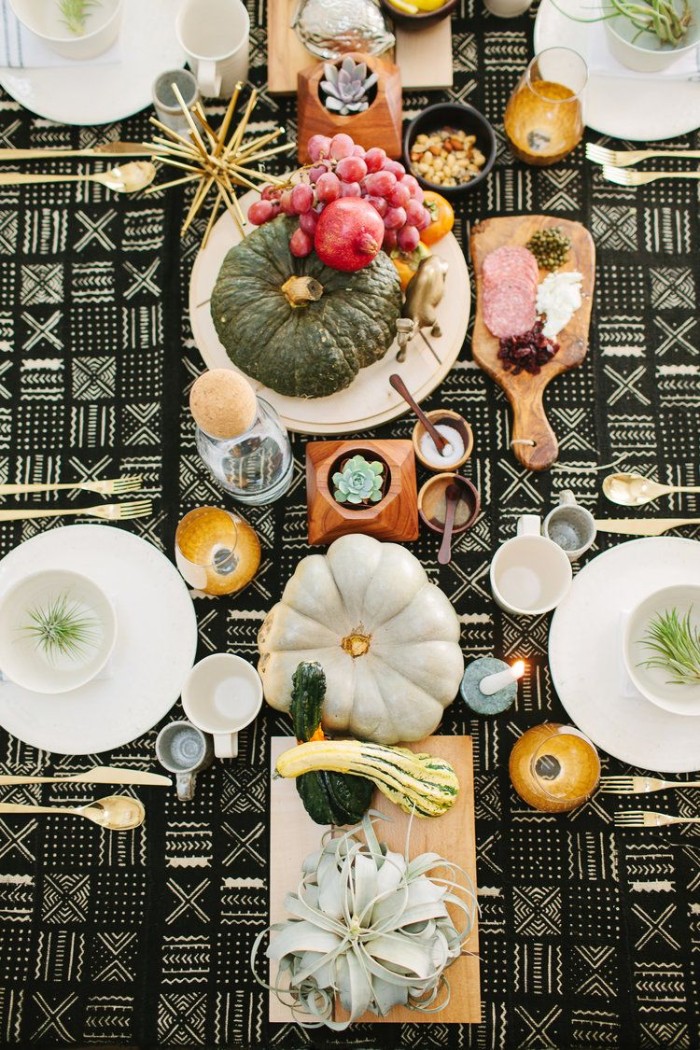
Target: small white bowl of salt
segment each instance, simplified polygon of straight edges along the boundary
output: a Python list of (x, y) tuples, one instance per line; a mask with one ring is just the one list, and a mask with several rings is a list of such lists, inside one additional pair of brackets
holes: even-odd
[(426, 430), (422, 422), (418, 421), (413, 429), (412, 440), (416, 457), (425, 468), (435, 472), (452, 471), (464, 464), (472, 453), (474, 440), (471, 426), (459, 413), (448, 409), (437, 409), (426, 413), (428, 418), (447, 442), (443, 449), (439, 450), (434, 440)]

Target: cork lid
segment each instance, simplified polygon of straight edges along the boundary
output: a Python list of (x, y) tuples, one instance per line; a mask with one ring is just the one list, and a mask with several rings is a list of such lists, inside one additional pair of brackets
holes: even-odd
[(193, 385), (190, 396), (190, 409), (196, 423), (207, 434), (216, 438), (228, 438), (236, 436), (248, 430), (254, 421), (257, 411), (257, 403), (255, 394), (249, 382), (243, 375), (228, 369), (212, 369), (199, 376)]

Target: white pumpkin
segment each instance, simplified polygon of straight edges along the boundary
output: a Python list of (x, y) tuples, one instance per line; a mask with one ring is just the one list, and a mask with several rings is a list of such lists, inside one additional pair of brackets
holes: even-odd
[(418, 560), (402, 545), (382, 542), (362, 534), (350, 534), (333, 541), (326, 555), (311, 555), (300, 562), (285, 588), (280, 602), (273, 607), (259, 631), (260, 671), (267, 703), (280, 711), (290, 709), (292, 676), (300, 661), (318, 661), (326, 672), (327, 686), (323, 722), (327, 732), (388, 744), (422, 739), (437, 728), (445, 708), (454, 700), (464, 671), (458, 619), (447, 596), (429, 580)]

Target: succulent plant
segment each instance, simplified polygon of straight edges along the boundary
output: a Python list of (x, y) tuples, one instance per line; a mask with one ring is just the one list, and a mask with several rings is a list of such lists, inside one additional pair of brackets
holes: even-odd
[(378, 461), (369, 462), (363, 456), (358, 454), (352, 457), (344, 463), (341, 471), (336, 471), (332, 476), (332, 482), (335, 487), (334, 496), (335, 500), (340, 503), (348, 503), (356, 505), (368, 502), (376, 503), (380, 501), (382, 497), (383, 477), (384, 465)]
[(61, 594), (50, 600), (46, 605), (28, 610), (29, 623), (22, 629), (34, 639), (37, 648), (53, 663), (62, 656), (75, 660), (84, 658), (97, 643), (99, 639), (99, 621), (67, 594)]
[(340, 64), (324, 63), (324, 77), (319, 86), (324, 95), (324, 104), (327, 109), (343, 116), (364, 111), (369, 107), (368, 93), (378, 80), (376, 72), (367, 77), (367, 65), (363, 62), (356, 63), (351, 56), (346, 56)]

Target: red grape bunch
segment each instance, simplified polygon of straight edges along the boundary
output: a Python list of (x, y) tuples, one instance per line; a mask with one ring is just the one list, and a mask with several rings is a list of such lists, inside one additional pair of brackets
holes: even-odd
[(248, 220), (255, 225), (262, 225), (281, 213), (299, 218), (299, 225), (290, 238), (290, 250), (296, 257), (304, 257), (310, 254), (314, 246), (314, 235), (320, 214), (326, 205), (342, 197), (362, 197), (373, 206), (382, 218), (384, 227), (383, 249), (388, 252), (397, 249), (408, 254), (416, 248), (420, 239), (420, 232), (431, 223), (431, 215), (423, 205), (423, 191), (415, 178), (407, 172), (402, 164), (387, 157), (385, 150), (377, 146), (366, 150), (346, 134), (340, 133), (333, 136), (313, 135), (308, 142), (308, 151), (312, 164), (295, 176), (299, 181), (287, 188), (265, 186), (261, 198), (248, 208)]

